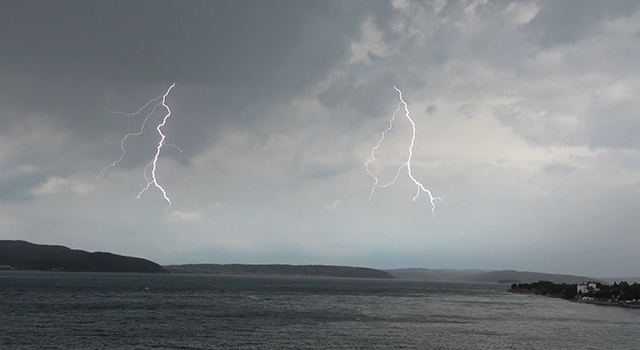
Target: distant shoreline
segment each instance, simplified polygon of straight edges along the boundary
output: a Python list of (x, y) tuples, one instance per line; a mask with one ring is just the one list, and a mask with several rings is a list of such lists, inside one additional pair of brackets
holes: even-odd
[[(631, 285), (625, 282), (611, 286), (599, 283), (588, 283), (588, 292), (578, 292), (578, 285), (574, 284), (557, 284), (547, 281), (538, 281), (540, 282), (529, 283), (513, 284), (507, 292), (519, 294), (544, 296), (554, 298), (564, 299), (573, 302), (605, 306), (610, 306), (632, 308), (636, 308), (640, 309), (640, 302), (637, 298), (639, 285), (635, 283)], [(584, 289), (587, 285), (581, 285)]]
[(321, 265), (297, 265), (275, 264), (263, 264), (258, 265), (252, 264), (186, 264), (184, 265), (168, 265), (163, 267), (171, 273), (192, 274), (227, 275), (232, 275), (245, 276), (249, 275), (258, 276), (275, 276), (320, 277), (357, 278), (394, 279), (392, 275), (384, 271), (370, 268), (345, 266)]
[(0, 265), (2, 271), (37, 271), (102, 272), (143, 273), (168, 273), (163, 267), (153, 261), (136, 257), (124, 256), (106, 252), (89, 252), (58, 245), (44, 245), (18, 240), (0, 240)]
[(568, 301), (579, 303), (590, 304), (594, 305), (607, 306), (622, 307), (640, 309), (640, 303), (630, 303), (616, 302), (608, 301), (592, 300), (576, 299), (573, 299)]

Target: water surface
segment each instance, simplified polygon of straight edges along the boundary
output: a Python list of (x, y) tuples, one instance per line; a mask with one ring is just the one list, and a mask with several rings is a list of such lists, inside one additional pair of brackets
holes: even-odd
[(636, 349), (640, 338), (640, 310), (573, 303), (557, 299), (506, 293), (508, 286), (494, 284), (446, 283), (395, 280), (277, 277), (73, 273), (16, 272), (0, 272), (0, 349), (312, 349)]

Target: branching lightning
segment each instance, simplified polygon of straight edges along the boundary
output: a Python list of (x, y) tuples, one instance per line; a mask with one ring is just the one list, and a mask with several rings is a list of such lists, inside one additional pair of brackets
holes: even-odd
[[(175, 84), (174, 82), (162, 97), (162, 106), (166, 108), (167, 112), (162, 122), (156, 128), (161, 138), (157, 146), (155, 155), (153, 159), (145, 169), (145, 178), (147, 179), (147, 183), (145, 187), (139, 192), (136, 198), (139, 199), (142, 194), (148, 190), (151, 185), (153, 185), (161, 191), (165, 200), (166, 200), (171, 207), (172, 202), (168, 197), (165, 190), (157, 181), (156, 175), (157, 163), (161, 150), (164, 145), (164, 141), (166, 136), (161, 129), (166, 123), (168, 119), (171, 115), (171, 110), (166, 103), (166, 98)], [(146, 175), (147, 170), (151, 165), (151, 180)]]
[[(120, 142), (120, 146), (121, 152), (120, 157), (113, 162), (102, 169), (94, 181), (92, 188), (94, 188), (96, 184), (104, 175), (107, 170), (117, 165), (124, 158), (126, 154), (125, 143), (128, 138), (134, 136), (139, 136), (143, 134), (147, 122), (156, 110), (159, 103), (157, 103), (144, 119), (139, 132), (131, 133), (126, 135), (122, 138)], [(110, 112), (108, 113), (121, 114), (127, 116), (128, 121), (133, 117), (138, 115), (147, 107), (152, 103), (158, 101), (162, 98), (159, 97), (153, 100), (152, 100), (145, 105), (136, 112), (132, 113), (114, 112)]]
[(120, 144), (121, 153), (118, 159), (113, 162), (102, 169), (99, 173), (93, 184), (92, 189), (96, 184), (104, 176), (106, 171), (121, 162), (127, 153), (125, 146), (127, 139), (134, 136), (139, 136), (143, 134), (146, 126), (151, 116), (155, 113), (159, 106), (164, 107), (167, 112), (163, 118), (162, 122), (155, 128), (160, 136), (160, 139), (156, 147), (156, 151), (152, 160), (145, 168), (143, 174), (145, 178), (146, 182), (142, 189), (135, 198), (139, 199), (144, 192), (148, 191), (151, 186), (154, 186), (160, 190), (165, 200), (168, 204), (167, 211), (172, 203), (166, 191), (158, 182), (156, 173), (157, 169), (157, 164), (161, 151), (164, 146), (176, 148), (182, 154), (182, 150), (175, 145), (165, 143), (166, 136), (162, 130), (172, 113), (169, 107), (166, 103), (166, 99), (175, 85), (174, 82), (164, 94), (148, 102), (137, 111), (133, 113), (115, 112), (108, 112), (114, 114), (120, 114), (126, 116), (128, 123), (133, 118), (139, 115), (150, 106), (154, 106), (146, 116), (143, 121), (139, 131), (127, 134), (121, 139)]
[[(413, 154), (413, 150), (416, 134), (416, 125), (412, 118), (411, 119), (407, 103), (403, 99), (401, 90), (394, 86), (394, 89), (398, 92), (400, 101), (391, 118), (389, 121), (389, 126), (382, 132), (380, 140), (377, 143), (371, 150), (371, 156), (366, 160), (365, 165), (367, 172), (371, 175), (374, 180), (368, 201), (372, 200), (376, 188), (384, 188), (395, 184), (405, 166), (406, 167), (408, 176), (418, 188), (413, 198), (413, 202), (417, 200), (422, 192), (427, 193), (432, 207), (432, 214), (435, 219), (435, 200), (441, 200), (441, 198), (432, 195), (431, 191), (426, 188), (422, 183), (415, 179), (412, 173), (411, 162)], [(378, 176), (370, 170), (369, 165), (376, 160), (375, 155), (376, 150), (380, 147), (385, 138), (386, 134), (393, 128), (393, 124), (398, 113), (403, 107), (404, 109), (406, 118), (408, 119), (412, 127), (412, 135), (408, 151), (408, 157), (406, 162), (401, 165), (392, 181), (386, 184), (381, 185)]]

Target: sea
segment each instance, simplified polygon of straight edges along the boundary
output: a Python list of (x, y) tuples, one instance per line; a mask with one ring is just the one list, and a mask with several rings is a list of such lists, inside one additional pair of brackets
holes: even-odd
[(79, 349), (356, 349), (640, 349), (640, 310), (575, 303), (553, 298), (506, 293), (509, 286), (498, 284), (456, 283), (397, 280), (289, 277), (158, 274), (124, 274), (2, 271), (0, 275), (0, 349)]

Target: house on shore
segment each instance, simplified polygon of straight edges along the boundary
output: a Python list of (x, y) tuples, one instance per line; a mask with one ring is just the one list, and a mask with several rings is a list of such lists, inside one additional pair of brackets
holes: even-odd
[(577, 294), (586, 294), (590, 292), (595, 292), (599, 291), (599, 287), (598, 289), (596, 282), (589, 282), (586, 284), (581, 284), (577, 285)]

